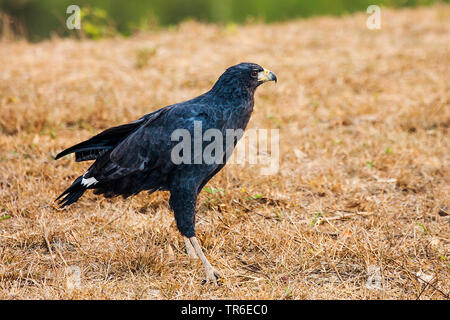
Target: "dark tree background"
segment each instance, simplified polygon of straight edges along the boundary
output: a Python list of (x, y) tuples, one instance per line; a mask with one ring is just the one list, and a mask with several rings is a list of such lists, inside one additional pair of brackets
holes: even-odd
[[(67, 7), (74, 3), (83, 9), (84, 21), (88, 21), (88, 34), (95, 38), (106, 34), (105, 29), (114, 30), (124, 35), (128, 35), (137, 30), (173, 25), (190, 18), (205, 22), (234, 23), (240, 23), (250, 20), (269, 22), (279, 21), (288, 19), (318, 15), (340, 15), (357, 11), (365, 11), (369, 5), (375, 5), (395, 7), (407, 6), (428, 5), (436, 2), (436, 0), (318, 0), (312, 1), (304, 0), (161, 0), (140, 1), (136, 0), (122, 1), (118, 0), (0, 0), (0, 11), (8, 15), (13, 23), (12, 30), (24, 33), (27, 38), (34, 41), (49, 37), (53, 34), (65, 36), (70, 34), (65, 25)], [(450, 0), (441, 0), (448, 3)]]

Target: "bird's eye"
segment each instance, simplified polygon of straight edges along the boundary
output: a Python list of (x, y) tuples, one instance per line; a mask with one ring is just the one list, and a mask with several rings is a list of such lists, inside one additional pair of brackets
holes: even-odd
[(253, 70), (251, 74), (252, 77), (256, 78), (258, 76), (258, 72), (255, 70)]

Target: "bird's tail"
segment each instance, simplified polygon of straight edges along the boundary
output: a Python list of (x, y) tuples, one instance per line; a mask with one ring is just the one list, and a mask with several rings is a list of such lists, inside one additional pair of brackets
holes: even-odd
[(59, 200), (58, 205), (62, 208), (63, 208), (70, 205), (78, 200), (84, 193), (87, 189), (87, 187), (81, 184), (81, 183), (83, 176), (80, 176), (73, 182), (71, 186), (62, 193), (55, 201)]

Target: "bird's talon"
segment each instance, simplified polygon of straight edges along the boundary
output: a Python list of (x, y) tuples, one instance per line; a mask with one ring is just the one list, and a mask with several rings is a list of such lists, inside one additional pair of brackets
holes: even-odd
[(212, 269), (213, 270), (206, 270), (206, 279), (202, 280), (202, 285), (206, 284), (207, 282), (211, 282), (215, 284), (215, 285), (219, 285), (222, 284), (221, 276), (220, 275), (216, 270)]
[(215, 284), (213, 285), (220, 286), (223, 284), (223, 280), (221, 278), (217, 278), (219, 279), (211, 280), (203, 279), (201, 283), (203, 285), (205, 285), (207, 283), (211, 283), (211, 282)]

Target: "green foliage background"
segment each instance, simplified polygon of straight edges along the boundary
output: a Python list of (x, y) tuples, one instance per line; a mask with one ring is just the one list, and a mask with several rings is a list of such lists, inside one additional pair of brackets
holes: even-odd
[[(435, 0), (272, 0), (150, 0), (58, 0), (0, 0), (0, 10), (12, 17), (15, 22), (23, 25), (28, 38), (34, 41), (49, 37), (54, 33), (63, 36), (73, 33), (64, 26), (67, 18), (66, 9), (70, 4), (75, 4), (84, 10), (85, 16), (81, 23), (87, 22), (88, 36), (98, 38), (108, 34), (113, 30), (127, 36), (138, 29), (154, 28), (160, 26), (170, 26), (190, 18), (206, 22), (230, 23), (228, 22), (240, 23), (253, 19), (258, 21), (271, 22), (317, 15), (340, 15), (357, 11), (365, 11), (368, 6), (373, 4), (383, 6), (398, 7), (407, 6), (428, 5), (438, 1)], [(450, 0), (440, 0), (448, 3)]]

